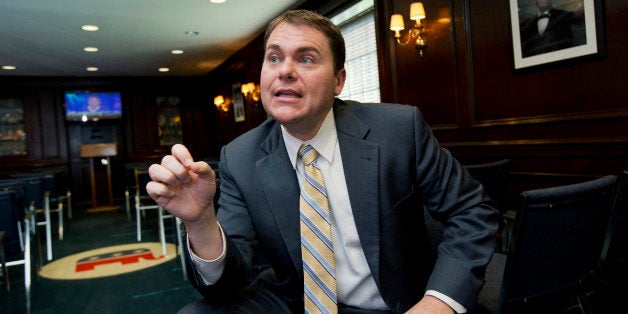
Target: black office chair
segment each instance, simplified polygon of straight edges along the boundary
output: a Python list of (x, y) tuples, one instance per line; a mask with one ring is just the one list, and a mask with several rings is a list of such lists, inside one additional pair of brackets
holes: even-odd
[[(509, 158), (499, 161), (481, 164), (467, 165), (462, 165), (473, 177), (477, 181), (482, 185), (487, 193), (497, 204), (500, 215), (500, 231), (505, 224), (502, 218), (503, 216), (502, 211), (506, 211), (505, 200), (505, 193), (509, 176), (510, 162)], [(442, 240), (442, 234), (444, 230), (444, 225), (429, 215), (431, 214), (424, 208), (424, 219), (432, 247), (435, 253), (438, 246)], [(503, 243), (508, 243), (503, 241)]]
[(496, 202), (500, 217), (499, 223), (498, 246), (498, 251), (505, 253), (511, 238), (511, 219), (507, 220), (507, 211), (512, 208), (506, 203), (506, 192), (510, 174), (510, 165), (511, 163), (509, 159), (504, 159), (499, 161), (480, 164), (464, 165), (464, 168), (481, 184), (488, 195)]
[(619, 179), (615, 198), (600, 260), (600, 265), (597, 276), (599, 280), (596, 293), (593, 298), (595, 304), (595, 308), (601, 313), (615, 311), (628, 295), (628, 170), (624, 170)]
[[(27, 211), (32, 212), (31, 219), (31, 231), (34, 234), (38, 244), (38, 252), (41, 247), (39, 244), (41, 240), (38, 231), (38, 227), (44, 227), (46, 245), (46, 257), (47, 261), (53, 260), (52, 241), (52, 223), (51, 213), (57, 213), (59, 218), (58, 225), (59, 238), (63, 240), (63, 208), (51, 209), (50, 202), (50, 191), (45, 190), (44, 183), (45, 173), (35, 171), (26, 173), (16, 173), (11, 175), (11, 179), (22, 181), (24, 185), (24, 199), (28, 208)], [(39, 255), (39, 266), (43, 265), (43, 260), (41, 252)]]
[(628, 170), (624, 170), (619, 180), (617, 187), (617, 192), (613, 204), (613, 208), (610, 219), (601, 258), (601, 265), (604, 270), (616, 272), (628, 280)]
[(510, 173), (510, 159), (504, 159), (494, 162), (480, 164), (468, 165), (464, 165), (464, 167), (474, 178), (476, 180), (481, 183), (489, 196), (497, 203), (499, 212), (503, 214), (507, 209), (505, 202), (505, 195)]
[(617, 176), (610, 175), (598, 179), (576, 184), (528, 191), (522, 193), (515, 220), (513, 239), (508, 252), (499, 300), (496, 313), (559, 313), (566, 309), (576, 309), (583, 313), (590, 313), (590, 308), (586, 295), (590, 291), (601, 253), (609, 219)]

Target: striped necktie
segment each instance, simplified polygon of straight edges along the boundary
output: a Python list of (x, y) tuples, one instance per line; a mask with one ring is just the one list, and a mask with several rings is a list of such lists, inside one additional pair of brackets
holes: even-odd
[(301, 187), (300, 210), (301, 247), (303, 264), (304, 282), (304, 300), (306, 313), (337, 313), (335, 267), (329, 206), (325, 185), (321, 171), (317, 167), (315, 161), (319, 153), (309, 145), (302, 145), (298, 153), (304, 163), (305, 175)]

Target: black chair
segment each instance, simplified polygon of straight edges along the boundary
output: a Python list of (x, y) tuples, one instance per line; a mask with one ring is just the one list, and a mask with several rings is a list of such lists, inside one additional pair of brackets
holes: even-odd
[[(27, 212), (23, 220), (19, 222), (20, 238), (22, 248), (22, 254), (18, 257), (14, 256), (6, 258), (5, 267), (21, 266), (23, 270), (25, 299), (26, 313), (31, 313), (31, 286), (32, 282), (31, 241), (31, 216), (34, 212)], [(10, 290), (9, 272), (7, 269), (5, 279), (7, 291)]]
[[(49, 191), (50, 195), (50, 199), (51, 211), (59, 213), (59, 223), (62, 223), (64, 208), (67, 213), (68, 219), (73, 219), (72, 204), (72, 193), (70, 188), (68, 174), (65, 168), (56, 168), (46, 169), (42, 171), (43, 176), (42, 181), (44, 191)], [(61, 225), (59, 232), (60, 241), (63, 237), (63, 231)]]
[[(17, 173), (10, 176), (15, 180), (23, 181), (25, 191), (24, 195), (24, 199), (28, 207), (27, 211), (32, 212), (31, 219), (31, 229), (36, 237), (38, 245), (38, 252), (41, 246), (39, 245), (40, 239), (38, 231), (38, 227), (45, 227), (46, 255), (47, 261), (53, 260), (52, 241), (52, 224), (51, 213), (57, 212), (59, 219), (58, 226), (59, 238), (63, 240), (63, 207), (55, 209), (51, 209), (50, 202), (50, 191), (45, 190), (44, 183), (45, 173), (36, 172), (30, 173)], [(40, 253), (40, 265), (44, 265)]]
[(0, 180), (0, 230), (4, 230), (6, 231), (4, 239), (4, 248), (7, 254), (17, 253), (21, 248), (23, 251), (23, 243), (21, 240), (21, 226), (18, 222), (22, 221), (25, 216), (27, 207), (24, 200), (25, 187), (22, 181), (8, 179)]
[[(509, 234), (503, 231), (506, 223), (503, 219), (503, 213), (508, 208), (505, 204), (505, 197), (506, 189), (509, 177), (510, 162), (509, 158), (499, 161), (481, 164), (467, 165), (462, 165), (484, 188), (486, 192), (497, 204), (500, 215), (500, 234)], [(440, 222), (430, 216), (426, 209), (424, 212), (424, 218), (427, 230), (429, 235), (433, 250), (436, 251), (437, 246), (442, 240), (442, 234), (444, 227)], [(506, 251), (503, 246), (507, 244), (506, 237), (502, 235), (502, 247), (500, 251)]]
[(5, 250), (9, 255), (19, 251), (20, 237), (18, 226), (19, 219), (15, 194), (15, 191), (11, 190), (0, 190), (0, 230), (5, 232), (2, 241), (2, 254)]
[[(155, 210), (159, 212), (163, 209), (148, 195), (148, 193), (145, 188), (147, 183), (151, 181), (150, 177), (146, 169), (134, 169), (135, 183), (135, 196), (134, 196), (136, 216), (136, 225), (137, 241), (141, 243), (142, 237), (142, 231), (141, 229), (142, 225), (141, 221), (141, 217), (145, 217), (145, 212), (148, 210)], [(160, 232), (162, 229), (163, 221), (160, 219), (158, 222)]]
[(586, 296), (592, 289), (593, 278), (597, 269), (609, 220), (617, 177), (610, 175), (598, 179), (576, 184), (528, 191), (522, 193), (520, 200), (521, 205), (517, 211), (513, 232), (513, 240), (510, 244), (496, 313), (560, 313), (567, 309), (575, 309), (583, 313), (589, 313), (591, 309)]
[(601, 259), (601, 266), (606, 271), (610, 271), (615, 272), (628, 280), (628, 170), (625, 170), (620, 177), (617, 187), (617, 192), (615, 198), (603, 249)]
[(507, 213), (510, 208), (506, 201), (506, 193), (509, 180), (511, 163), (509, 159), (504, 159), (499, 161), (480, 164), (464, 165), (464, 167), (483, 187), (486, 192), (496, 203), (500, 215), (498, 237), (498, 250), (505, 253), (511, 238), (511, 230), (512, 222), (506, 217), (510, 216)]
[(505, 202), (505, 195), (510, 173), (510, 159), (504, 159), (499, 161), (481, 164), (467, 165), (462, 166), (474, 177), (474, 179), (481, 183), (489, 196), (497, 203), (499, 212), (503, 214), (507, 209)]
[(134, 162), (130, 163), (126, 163), (124, 171), (125, 199), (125, 207), (127, 218), (127, 220), (131, 221), (131, 210), (132, 206), (131, 204), (131, 200), (136, 194), (136, 184), (135, 174), (136, 170), (146, 170), (150, 167), (151, 163), (147, 162)]
[(624, 170), (619, 179), (615, 198), (600, 260), (600, 266), (598, 272), (598, 283), (597, 290), (593, 298), (595, 305), (595, 309), (600, 313), (611, 312), (619, 306), (624, 306), (620, 304), (628, 294), (628, 170)]
[(31, 274), (32, 270), (31, 265), (31, 216), (33, 212), (24, 212), (24, 205), (21, 199), (24, 193), (21, 181), (11, 180), (0, 180), (0, 230), (7, 231), (4, 235), (4, 245), (0, 245), (1, 254), (3, 280), (6, 287), (7, 292), (11, 291), (10, 268), (14, 266), (21, 266), (24, 279), (24, 289), (27, 314), (30, 313), (30, 304)]

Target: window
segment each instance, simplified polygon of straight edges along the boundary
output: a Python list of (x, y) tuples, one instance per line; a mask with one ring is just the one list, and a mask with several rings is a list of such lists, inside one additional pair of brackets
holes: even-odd
[(347, 72), (347, 78), (342, 92), (338, 98), (366, 102), (380, 102), (380, 95), (377, 50), (375, 32), (374, 9), (373, 0), (363, 0), (354, 5), (335, 16), (330, 19), (337, 25), (338, 25), (345, 39), (346, 49), (346, 55), (345, 68)]

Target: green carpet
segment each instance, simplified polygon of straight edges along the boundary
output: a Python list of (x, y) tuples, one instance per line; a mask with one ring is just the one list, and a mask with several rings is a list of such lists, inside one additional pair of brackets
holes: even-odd
[[(184, 277), (178, 257), (148, 268), (113, 276), (93, 279), (69, 280), (54, 280), (35, 275), (40, 267), (37, 245), (38, 241), (34, 238), (32, 243), (33, 259), (33, 281), (31, 291), (31, 313), (175, 313), (185, 305), (201, 297)], [(136, 243), (135, 220), (128, 221), (125, 213), (120, 211), (105, 213), (76, 215), (72, 220), (66, 218), (64, 240), (60, 242), (53, 228), (53, 261), (78, 253), (110, 246)], [(13, 266), (8, 269), (12, 288), (8, 293), (3, 284), (0, 293), (0, 313), (26, 313), (24, 293), (24, 275), (22, 266)], [(158, 242), (157, 213), (149, 211), (142, 221), (142, 242)], [(166, 220), (166, 235), (169, 243), (176, 244), (174, 225), (171, 220)], [(41, 238), (42, 250), (45, 256), (45, 240)], [(43, 265), (48, 264), (43, 256)], [(43, 235), (43, 227), (38, 234)]]

